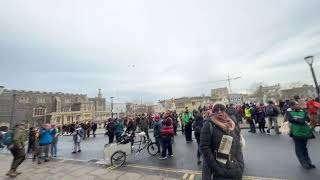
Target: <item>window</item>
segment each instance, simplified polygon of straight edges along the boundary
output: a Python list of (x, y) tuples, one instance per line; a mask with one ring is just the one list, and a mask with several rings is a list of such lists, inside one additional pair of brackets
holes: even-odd
[(37, 103), (45, 103), (45, 98), (40, 97), (38, 98), (37, 99)]
[(29, 102), (29, 98), (27, 97), (21, 97), (18, 99), (19, 103), (28, 103)]
[(57, 124), (61, 124), (61, 118), (59, 117), (57, 117), (56, 122)]
[(37, 107), (39, 108), (34, 108), (33, 111), (33, 116), (35, 117), (40, 116), (44, 116), (46, 112), (46, 108), (42, 107)]

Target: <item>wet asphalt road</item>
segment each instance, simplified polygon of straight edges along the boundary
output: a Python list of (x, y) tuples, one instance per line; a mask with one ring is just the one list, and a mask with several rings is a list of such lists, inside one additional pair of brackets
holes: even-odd
[[(295, 155), (294, 146), (291, 138), (286, 135), (275, 135), (273, 131), (270, 135), (257, 133), (255, 134), (247, 133), (247, 130), (243, 130), (246, 141), (246, 148), (244, 149), (245, 171), (245, 176), (251, 176), (299, 180), (303, 179), (314, 180), (320, 179), (320, 171), (316, 169), (308, 171), (301, 168)], [(170, 168), (180, 170), (188, 170), (201, 171), (201, 166), (197, 166), (196, 155), (197, 144), (195, 140), (191, 143), (186, 143), (184, 135), (180, 132), (175, 138), (175, 142), (173, 145), (174, 158), (165, 160), (158, 160), (158, 156), (154, 157), (149, 156), (146, 150), (136, 156), (132, 155), (127, 158), (127, 163), (128, 165), (132, 164), (157, 167)], [(62, 158), (88, 161), (92, 161), (104, 159), (103, 149), (105, 144), (108, 142), (108, 137), (104, 137), (103, 135), (99, 135), (95, 138), (91, 137), (81, 143), (82, 153), (72, 154), (72, 136), (64, 136), (59, 139), (58, 150), (58, 156)], [(309, 141), (308, 147), (310, 156), (314, 164), (320, 169), (320, 138), (319, 134), (316, 134), (317, 138)]]

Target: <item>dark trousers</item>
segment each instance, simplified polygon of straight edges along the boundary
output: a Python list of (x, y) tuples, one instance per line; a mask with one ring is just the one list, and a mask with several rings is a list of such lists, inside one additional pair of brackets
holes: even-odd
[(250, 131), (252, 132), (256, 132), (256, 128), (255, 124), (254, 119), (250, 119), (249, 124), (250, 122)]
[(185, 131), (186, 141), (192, 141), (192, 127), (191, 123), (189, 123), (185, 125)]
[(175, 123), (174, 128), (174, 133), (176, 136), (177, 132), (177, 125)]
[[(143, 132), (145, 132), (147, 139), (150, 139), (150, 137), (149, 137), (148, 128), (145, 129), (143, 129)], [(145, 137), (144, 137), (145, 138)], [(145, 139), (144, 140), (145, 140)]]
[(183, 135), (185, 133), (184, 126), (185, 128), (184, 124), (181, 124), (182, 132)]
[(166, 136), (162, 136), (162, 157), (166, 157), (167, 153), (168, 150), (168, 155), (171, 156), (169, 155), (173, 155), (172, 150), (171, 135), (164, 135)]
[(301, 140), (302, 139), (293, 139), (295, 144), (295, 149), (296, 155), (301, 165), (305, 165), (312, 164), (312, 163), (309, 156), (307, 146), (307, 141), (309, 140), (305, 139)]
[(16, 170), (18, 167), (25, 159), (26, 153), (25, 155), (25, 150), (24, 148), (20, 149), (16, 149), (14, 148), (10, 150), (12, 155), (13, 155), (13, 160), (11, 166), (11, 170)]
[(155, 137), (155, 142), (159, 150), (159, 153), (163, 152), (161, 151), (162, 147), (161, 149), (162, 143), (162, 138), (160, 135), (159, 137)]
[(200, 145), (199, 147), (200, 143), (200, 133), (196, 133), (194, 134), (197, 142), (198, 147), (197, 150), (197, 159), (200, 160), (201, 156)]
[(114, 142), (114, 134), (108, 134), (109, 138), (109, 144), (110, 144)]
[(266, 121), (265, 120), (261, 120), (259, 123), (259, 129), (261, 133), (264, 132), (265, 132), (265, 127)]
[(93, 130), (93, 137), (96, 137), (96, 130)]
[(27, 153), (29, 154), (33, 153), (34, 146), (35, 142), (33, 141), (28, 141), (28, 146)]

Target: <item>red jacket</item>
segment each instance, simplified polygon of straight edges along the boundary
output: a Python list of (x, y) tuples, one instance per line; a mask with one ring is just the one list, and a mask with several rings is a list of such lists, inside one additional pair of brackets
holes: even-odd
[(167, 118), (163, 120), (162, 125), (162, 135), (172, 135), (174, 134), (173, 121), (170, 117), (167, 117)]
[(317, 115), (318, 112), (317, 112), (320, 107), (320, 103), (314, 100), (311, 100), (307, 102), (307, 105), (308, 113), (313, 115)]

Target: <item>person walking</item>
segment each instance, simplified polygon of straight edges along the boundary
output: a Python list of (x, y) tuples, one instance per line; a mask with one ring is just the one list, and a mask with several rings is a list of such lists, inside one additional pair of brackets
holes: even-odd
[(193, 124), (194, 134), (198, 145), (197, 152), (197, 157), (198, 161), (197, 163), (198, 165), (201, 164), (201, 153), (199, 145), (200, 145), (200, 135), (203, 124), (203, 120), (204, 121), (202, 112), (198, 112), (196, 116), (195, 120)]
[(291, 124), (291, 128), (290, 135), (293, 139), (295, 145), (295, 149), (296, 155), (301, 165), (304, 169), (311, 169), (316, 168), (316, 166), (312, 164), (312, 162), (309, 156), (308, 150), (307, 147), (308, 139), (310, 139), (315, 138), (314, 134), (313, 134), (311, 125), (308, 124), (310, 120), (306, 112), (302, 110), (300, 106), (297, 102), (293, 101), (290, 101), (290, 108), (287, 110), (286, 117)]
[(280, 113), (279, 109), (276, 107), (273, 101), (269, 101), (265, 111), (266, 111), (266, 117), (268, 117), (269, 126), (267, 130), (268, 135), (269, 134), (271, 129), (273, 126), (274, 123), (274, 127), (276, 134), (281, 134), (281, 131), (280, 133), (278, 124), (277, 120), (277, 117)]
[(93, 132), (93, 137), (95, 138), (96, 137), (97, 123), (93, 123), (91, 128)]
[(192, 142), (192, 119), (193, 117), (191, 111), (190, 113), (187, 106), (185, 109), (185, 111), (182, 116), (183, 122), (185, 126), (185, 130), (186, 142), (188, 143)]
[(245, 118), (247, 122), (248, 123), (250, 124), (250, 128), (249, 132), (254, 133), (256, 133), (256, 130), (254, 121), (252, 117), (252, 112), (253, 108), (248, 105), (250, 104), (246, 104), (245, 107)]
[(107, 131), (107, 134), (109, 138), (109, 144), (113, 143), (114, 142), (115, 130), (115, 125), (114, 120), (110, 118), (108, 121), (108, 123), (106, 127)]
[(77, 126), (75, 130), (75, 132), (73, 132), (73, 151), (72, 153), (74, 154), (78, 152), (79, 154), (81, 151), (81, 141), (83, 137), (84, 135), (85, 137), (85, 130), (83, 130), (81, 126)]
[(13, 156), (13, 160), (10, 169), (6, 175), (12, 178), (15, 178), (16, 176), (22, 174), (16, 170), (18, 169), (18, 168), (26, 158), (25, 149), (24, 145), (27, 139), (27, 135), (25, 127), (25, 124), (21, 123), (18, 123), (11, 131), (6, 133), (12, 133), (13, 139), (12, 144), (8, 145), (8, 148)]
[(161, 149), (162, 137), (162, 120), (161, 122), (160, 117), (158, 114), (154, 116), (154, 120), (153, 127), (155, 142), (159, 150), (160, 155), (162, 151), (161, 152), (162, 147)]
[(265, 116), (265, 109), (263, 104), (262, 103), (257, 107), (256, 112), (256, 119), (259, 124), (259, 129), (260, 133), (265, 133), (265, 123), (266, 125)]
[(235, 122), (229, 117), (225, 111), (226, 109), (225, 105), (221, 103), (216, 103), (213, 108), (213, 112), (210, 116), (204, 123), (201, 131), (200, 138), (200, 150), (203, 154), (202, 180), (218, 180), (220, 179), (241, 180), (242, 178), (244, 167), (244, 163), (240, 140), (240, 131), (236, 127)]
[[(44, 159), (44, 162), (48, 162), (49, 160), (49, 153), (50, 145), (52, 144), (53, 138), (53, 128), (52, 130), (51, 125), (46, 123), (43, 126), (40, 130), (39, 150), (38, 155), (38, 164), (41, 164), (41, 159)], [(44, 153), (44, 157), (43, 155)]]
[(57, 155), (57, 149), (58, 139), (60, 134), (59, 130), (56, 126), (56, 125), (53, 124), (52, 127), (52, 132), (53, 130), (52, 134), (53, 138), (51, 146), (51, 157), (56, 157)]

